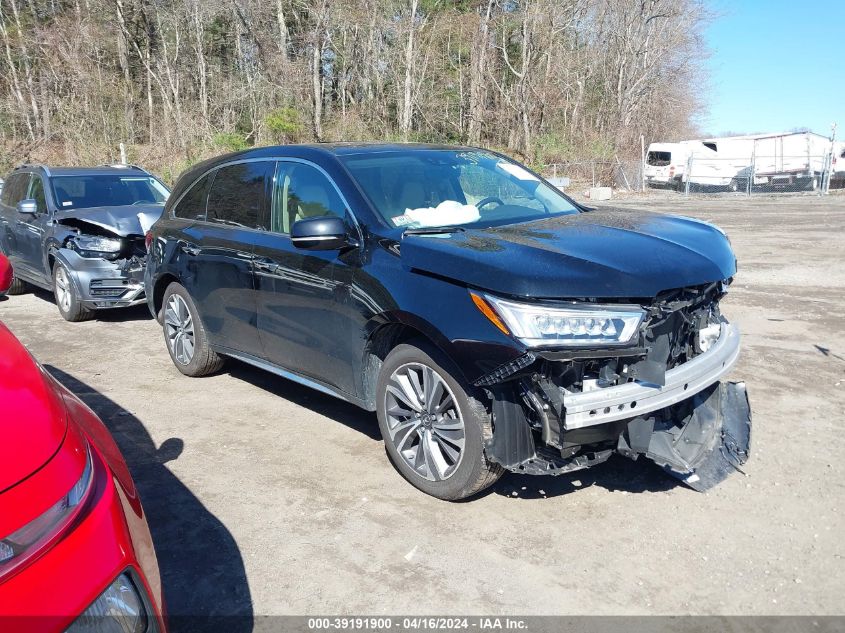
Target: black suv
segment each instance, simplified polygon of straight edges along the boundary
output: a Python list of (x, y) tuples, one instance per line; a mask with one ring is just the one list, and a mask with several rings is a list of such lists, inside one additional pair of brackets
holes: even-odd
[(7, 255), (14, 268), (14, 279), (9, 294), (19, 294), (25, 291), (27, 283), (53, 291), (61, 316), (70, 321), (81, 321), (92, 318), (94, 310), (135, 305), (144, 301), (143, 271), (146, 258), (144, 235), (161, 214), (170, 191), (161, 181), (139, 167), (121, 165), (90, 168), (51, 168), (41, 165), (22, 165), (7, 176), (0, 198), (0, 251)]
[(389, 455), (400, 472), (419, 489), (445, 499), (459, 499), (488, 487), (505, 469), (521, 473), (558, 474), (598, 464), (615, 452), (634, 458), (645, 455), (698, 490), (714, 485), (747, 459), (751, 420), (744, 384), (718, 382), (735, 363), (739, 349), (739, 331), (720, 315), (719, 304), (737, 268), (726, 234), (714, 226), (695, 220), (647, 213), (584, 209), (522, 165), (487, 150), (443, 146), (341, 144), (260, 148), (207, 161), (181, 176), (162, 216), (148, 236), (147, 301), (162, 326), (171, 359), (182, 373), (196, 377), (219, 370), (225, 357), (233, 357), (376, 412)]

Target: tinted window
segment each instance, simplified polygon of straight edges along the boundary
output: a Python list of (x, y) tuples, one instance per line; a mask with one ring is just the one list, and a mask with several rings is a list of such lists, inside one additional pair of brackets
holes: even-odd
[(10, 206), (15, 206), (18, 202), (24, 198), (27, 192), (30, 177), (30, 173), (18, 173), (10, 176), (6, 182), (2, 194), (2, 202)]
[(271, 226), (272, 230), (282, 233), (289, 233), (293, 223), (299, 220), (312, 217), (333, 216), (344, 217), (346, 211), (343, 202), (334, 186), (322, 172), (310, 165), (294, 163), (282, 163), (276, 193)]
[(206, 206), (209, 187), (216, 172), (211, 172), (204, 176), (194, 184), (190, 188), (177, 205), (173, 214), (177, 217), (193, 220), (205, 220)]
[(253, 228), (265, 228), (260, 225), (268, 183), (270, 182), (275, 163), (266, 161), (235, 164), (218, 169), (209, 193), (207, 209), (207, 221), (224, 223)]
[(32, 179), (29, 186), (29, 192), (26, 197), (36, 200), (37, 206), (38, 213), (43, 213), (47, 211), (46, 200), (43, 181), (41, 177), (37, 175), (33, 175)]

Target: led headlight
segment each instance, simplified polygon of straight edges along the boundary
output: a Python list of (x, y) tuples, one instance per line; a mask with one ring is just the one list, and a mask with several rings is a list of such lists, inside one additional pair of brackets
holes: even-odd
[(0, 541), (0, 577), (6, 575), (36, 553), (40, 548), (68, 525), (86, 496), (93, 478), (93, 464), (89, 446), (87, 448), (86, 462), (81, 476), (72, 488), (54, 504), (39, 516)]
[(483, 299), (493, 308), (513, 335), (530, 347), (549, 346), (583, 347), (607, 345), (622, 345), (630, 342), (636, 335), (645, 314), (638, 306), (581, 304), (539, 304), (519, 303), (483, 294)]
[(73, 238), (72, 242), (78, 251), (83, 251), (87, 253), (102, 255), (103, 254), (115, 254), (120, 252), (122, 248), (122, 243), (121, 239), (95, 236), (79, 235)]
[(148, 630), (148, 616), (142, 599), (135, 585), (130, 578), (128, 573), (121, 573), (67, 630), (66, 633), (142, 633)]

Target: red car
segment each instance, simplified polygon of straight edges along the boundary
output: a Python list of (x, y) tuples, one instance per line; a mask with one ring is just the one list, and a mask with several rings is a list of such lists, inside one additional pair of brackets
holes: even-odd
[(82, 402), (47, 373), (2, 323), (0, 327), (0, 504), (0, 627), (4, 632), (117, 631), (144, 633), (166, 631), (160, 574), (148, 526), (135, 485), (122, 454), (101, 420)]
[(12, 267), (6, 256), (0, 253), (0, 297), (4, 296), (12, 285), (13, 275)]

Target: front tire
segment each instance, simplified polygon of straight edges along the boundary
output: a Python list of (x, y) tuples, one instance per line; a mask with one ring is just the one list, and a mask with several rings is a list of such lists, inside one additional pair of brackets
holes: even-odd
[(180, 372), (188, 376), (197, 377), (209, 375), (219, 370), (223, 365), (223, 360), (210, 348), (207, 335), (195, 305), (186, 289), (177, 282), (172, 282), (165, 291), (162, 304), (162, 325), (166, 346), (174, 364)]
[(376, 392), (378, 421), (387, 452), (394, 465), (411, 484), (430, 495), (447, 500), (458, 500), (477, 493), (493, 484), (504, 471), (499, 465), (489, 461), (484, 452), (484, 443), (492, 434), (490, 415), (471, 388), (461, 383), (451, 363), (439, 351), (422, 341), (399, 345), (388, 354), (380, 371)]
[(80, 322), (89, 320), (94, 317), (94, 311), (84, 306), (80, 298), (76, 287), (66, 266), (60, 262), (56, 262), (53, 268), (53, 290), (56, 303), (61, 316), (69, 322)]

